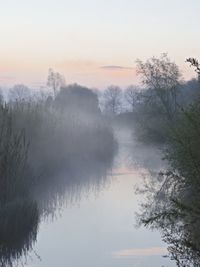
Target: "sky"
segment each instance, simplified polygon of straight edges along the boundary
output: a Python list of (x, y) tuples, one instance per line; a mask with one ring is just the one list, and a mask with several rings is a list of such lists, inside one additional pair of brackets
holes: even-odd
[(198, 30), (199, 21), (200, 1), (196, 0), (185, 1), (181, 0), (94, 0), (0, 0), (0, 86), (11, 86), (17, 83), (23, 83), (33, 87), (38, 87), (46, 84), (48, 69), (52, 68), (65, 76), (67, 84), (76, 82), (94, 88), (104, 88), (109, 85), (114, 84), (124, 87), (130, 84), (138, 83), (139, 79), (136, 75), (136, 59), (145, 60), (153, 56), (159, 57), (161, 53), (168, 53), (169, 57), (179, 65), (185, 79), (189, 79), (195, 75), (193, 70), (184, 62), (187, 57), (200, 58), (200, 36)]

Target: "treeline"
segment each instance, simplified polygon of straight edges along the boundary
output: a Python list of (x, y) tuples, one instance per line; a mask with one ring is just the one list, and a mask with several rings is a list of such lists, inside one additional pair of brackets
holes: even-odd
[(140, 86), (131, 85), (124, 89), (120, 88), (121, 87), (114, 85), (112, 85), (107, 87), (104, 91), (100, 91), (96, 90), (100, 103), (100, 106), (103, 113), (109, 117), (113, 118), (120, 114), (134, 111), (136, 102), (138, 101), (137, 99), (137, 95), (140, 90)]
[(168, 248), (170, 258), (176, 261), (177, 266), (200, 266), (200, 237), (199, 233), (200, 199), (200, 100), (199, 65), (198, 61), (192, 58), (186, 59), (197, 72), (198, 78), (188, 82), (183, 82), (177, 65), (173, 62), (165, 55), (159, 58), (152, 58), (144, 62), (138, 60), (138, 74), (141, 75), (142, 81), (145, 86), (145, 91), (139, 93), (140, 99), (135, 108), (136, 128), (135, 133), (141, 141), (165, 144), (164, 156), (170, 165), (169, 170), (160, 172), (156, 181), (155, 177), (148, 181), (142, 193), (146, 192), (147, 200), (142, 206), (143, 210), (139, 217), (141, 223), (160, 230), (164, 241), (169, 245)]

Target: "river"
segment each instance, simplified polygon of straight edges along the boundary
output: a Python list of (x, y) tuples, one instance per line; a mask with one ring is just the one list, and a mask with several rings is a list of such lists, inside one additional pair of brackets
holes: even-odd
[[(44, 216), (39, 225), (37, 241), (33, 247), (33, 251), (28, 253), (27, 258), (24, 265), (28, 267), (126, 267), (171, 267), (176, 265), (168, 259), (162, 256), (167, 254), (166, 246), (161, 239), (160, 233), (156, 231), (151, 231), (142, 227), (138, 228), (136, 224), (136, 217), (135, 213), (139, 210), (139, 204), (143, 197), (141, 194), (136, 194), (136, 188), (143, 183), (143, 179), (151, 174), (155, 174), (164, 167), (160, 151), (152, 147), (146, 147), (133, 141), (131, 132), (127, 130), (121, 131), (118, 128), (116, 136), (119, 144), (118, 152), (114, 160), (112, 168), (109, 169), (106, 175), (106, 181), (97, 187), (93, 186), (87, 189), (88, 184), (84, 185), (84, 190), (77, 190), (78, 197), (71, 197), (71, 200), (62, 201), (62, 205), (54, 214), (54, 216)], [(64, 196), (68, 199), (68, 194)]]

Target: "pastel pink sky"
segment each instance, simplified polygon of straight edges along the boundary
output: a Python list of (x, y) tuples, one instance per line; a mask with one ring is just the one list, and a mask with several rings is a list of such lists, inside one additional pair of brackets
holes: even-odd
[(33, 86), (45, 85), (48, 69), (50, 67), (63, 74), (66, 78), (67, 83), (75, 82), (92, 87), (103, 88), (111, 84), (116, 84), (123, 86), (139, 82), (135, 71), (135, 62), (137, 58), (144, 60), (153, 56), (158, 56), (165, 51), (178, 64), (183, 72), (183, 76), (187, 79), (195, 76), (194, 71), (184, 62), (187, 57), (200, 57), (200, 38), (196, 31), (200, 7), (200, 1), (164, 0), (110, 0), (106, 1), (78, 0), (8, 0), (1, 3), (0, 14), (0, 85), (10, 86), (16, 83), (23, 83)]

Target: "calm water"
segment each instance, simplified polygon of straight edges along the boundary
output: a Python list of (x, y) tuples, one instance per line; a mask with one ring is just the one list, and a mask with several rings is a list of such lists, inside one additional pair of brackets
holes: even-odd
[(27, 261), (25, 266), (32, 267), (108, 267), (127, 267), (131, 266), (146, 267), (166, 267), (175, 266), (172, 262), (167, 259), (162, 257), (166, 252), (165, 244), (161, 240), (159, 232), (153, 232), (143, 228), (137, 228), (135, 214), (139, 207), (139, 203), (143, 196), (135, 194), (135, 187), (141, 184), (144, 176), (148, 176), (149, 172), (155, 173), (164, 166), (160, 154), (155, 148), (148, 147), (143, 147), (133, 142), (129, 131), (116, 134), (119, 141), (119, 150), (114, 160), (112, 168), (108, 168), (106, 173), (98, 171), (98, 175), (105, 176), (98, 185), (91, 184), (93, 173), (90, 172), (90, 179), (83, 186), (81, 183), (70, 192), (63, 193), (60, 209), (57, 209), (53, 216), (43, 216), (39, 225), (39, 229), (36, 244), (33, 246), (34, 250), (27, 257)]

